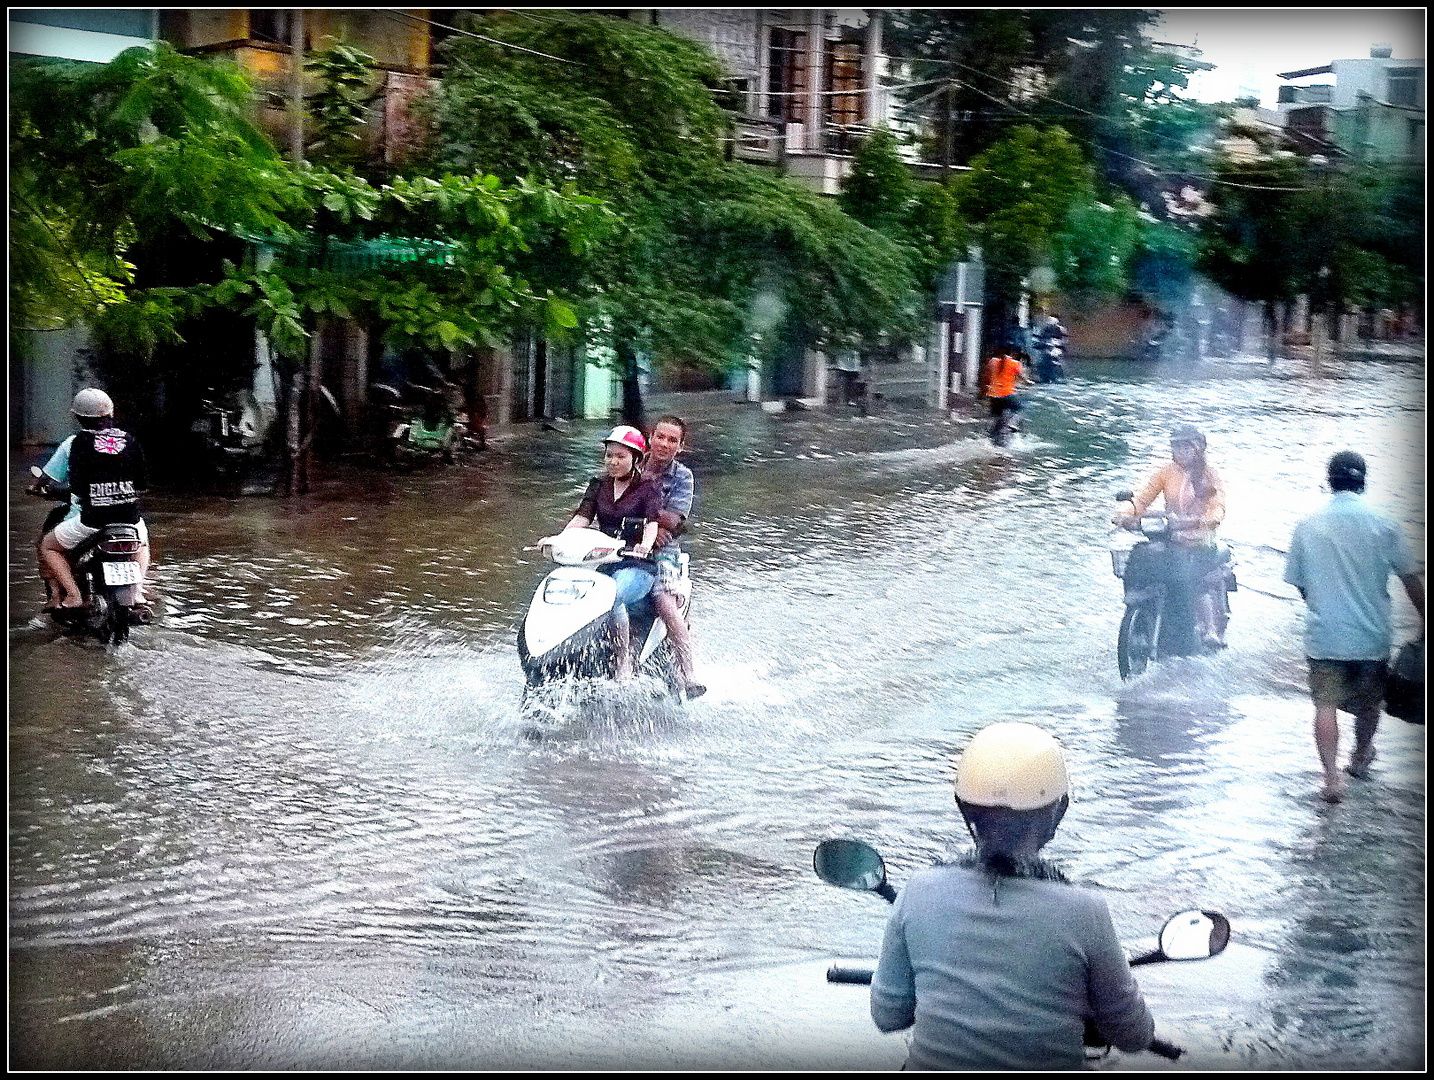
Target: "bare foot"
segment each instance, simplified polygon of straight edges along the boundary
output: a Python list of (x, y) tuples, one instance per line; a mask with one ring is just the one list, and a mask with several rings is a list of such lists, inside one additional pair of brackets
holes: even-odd
[(1336, 778), (1332, 780), (1327, 778), (1321, 790), (1321, 796), (1324, 801), (1333, 804), (1341, 803), (1346, 795), (1346, 786), (1343, 780)]
[(1371, 778), (1370, 768), (1375, 756), (1375, 752), (1372, 747), (1364, 754), (1357, 753), (1353, 755), (1344, 770), (1347, 774), (1358, 779), (1367, 780)]
[(84, 599), (77, 595), (72, 597), (65, 597), (58, 606), (63, 609), (71, 609), (82, 608), (84, 605)]

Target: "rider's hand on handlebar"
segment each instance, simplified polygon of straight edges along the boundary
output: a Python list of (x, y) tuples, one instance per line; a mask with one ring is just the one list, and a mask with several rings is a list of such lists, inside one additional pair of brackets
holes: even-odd
[(651, 550), (650, 546), (642, 544), (632, 545), (630, 550), (632, 555), (638, 558), (647, 558), (650, 554)]

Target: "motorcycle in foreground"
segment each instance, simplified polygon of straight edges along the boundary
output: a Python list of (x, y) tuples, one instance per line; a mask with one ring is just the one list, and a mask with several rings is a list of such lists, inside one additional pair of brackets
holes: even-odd
[[(611, 679), (615, 673), (614, 629), (611, 616), (616, 590), (613, 578), (596, 567), (618, 562), (624, 557), (624, 542), (592, 528), (566, 530), (540, 540), (537, 547), (558, 565), (539, 583), (517, 636), (518, 654), (526, 679), (525, 694), (545, 684), (568, 680)], [(685, 687), (666, 628), (649, 598), (630, 611), (634, 674), (656, 676), (680, 699), (685, 698)], [(675, 594), (684, 619), (689, 613), (691, 589), (687, 553), (681, 554), (676, 581), (666, 587)]]
[[(1137, 540), (1132, 530), (1116, 529), (1111, 542), (1112, 570), (1123, 581), (1125, 609), (1118, 634), (1117, 659), (1122, 680), (1141, 675), (1151, 662), (1175, 656), (1204, 655), (1214, 650), (1202, 642), (1195, 608), (1196, 596), (1205, 591), (1213, 598), (1214, 631), (1222, 642), (1230, 613), (1228, 594), (1236, 590), (1233, 557), (1227, 547), (1221, 547), (1220, 561), (1197, 582), (1186, 581), (1182, 568), (1182, 554), (1171, 539), (1172, 521), (1167, 513), (1143, 514), (1136, 527), (1141, 539)], [(1115, 495), (1117, 503), (1131, 500), (1132, 493), (1126, 490)]]
[[(148, 622), (147, 613), (139, 607), (141, 572), (138, 556), (142, 543), (138, 527), (130, 524), (112, 524), (102, 528), (94, 537), (67, 553), (76, 583), (84, 600), (82, 607), (69, 609), (48, 607), (57, 600), (50, 582), (46, 580), (47, 608), (57, 626), (68, 634), (94, 636), (101, 644), (121, 644), (128, 640), (131, 625)], [(30, 470), (36, 481), (28, 491), (41, 497), (62, 502), (49, 513), (41, 530), (43, 537), (69, 513), (69, 490), (54, 486), (37, 465)]]
[[(1159, 932), (1157, 948), (1128, 957), (1131, 967), (1171, 961), (1202, 959), (1219, 954), (1229, 944), (1231, 929), (1228, 919), (1222, 913), (1192, 909), (1171, 915)], [(824, 882), (845, 889), (875, 893), (890, 903), (895, 903), (897, 893), (888, 881), (884, 861), (874, 847), (859, 841), (831, 839), (820, 842), (814, 853), (813, 863), (816, 873)], [(874, 968), (834, 965), (827, 972), (828, 982), (871, 984)], [(1174, 1060), (1183, 1055), (1184, 1049), (1158, 1037), (1148, 1047), (1149, 1052)], [(1092, 1025), (1087, 1023), (1085, 1040), (1087, 1047), (1108, 1053), (1110, 1049)]]

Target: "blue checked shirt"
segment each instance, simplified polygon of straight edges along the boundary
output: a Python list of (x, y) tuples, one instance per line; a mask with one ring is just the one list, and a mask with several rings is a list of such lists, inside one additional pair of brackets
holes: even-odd
[[(658, 475), (663, 497), (663, 510), (679, 514), (685, 519), (690, 515), (694, 499), (694, 480), (691, 470), (675, 459)], [(680, 550), (680, 542), (674, 538), (658, 549), (675, 555)]]

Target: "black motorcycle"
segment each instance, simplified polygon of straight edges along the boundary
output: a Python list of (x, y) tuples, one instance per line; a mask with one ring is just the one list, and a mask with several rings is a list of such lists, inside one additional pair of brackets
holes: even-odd
[[(1202, 641), (1195, 606), (1202, 592), (1212, 596), (1216, 635), (1222, 643), (1230, 612), (1228, 595), (1237, 588), (1230, 550), (1221, 548), (1214, 566), (1201, 565), (1201, 552), (1183, 549), (1171, 539), (1172, 520), (1168, 514), (1143, 514), (1137, 526), (1142, 539), (1129, 546), (1113, 541), (1111, 551), (1113, 573), (1123, 581), (1125, 609), (1118, 634), (1117, 657), (1122, 680), (1141, 675), (1151, 662), (1170, 657), (1204, 655), (1218, 648)], [(1130, 501), (1133, 493), (1126, 491), (1116, 495), (1117, 502)]]
[[(94, 637), (102, 644), (122, 644), (128, 639), (131, 626), (149, 622), (148, 609), (140, 605), (141, 568), (138, 559), (143, 544), (138, 527), (131, 524), (111, 524), (100, 529), (97, 534), (68, 553), (71, 569), (84, 602), (79, 608), (48, 607), (59, 600), (46, 580), (47, 608), (57, 626), (66, 633)], [(39, 466), (31, 468), (37, 482), (27, 490), (40, 497), (63, 501), (50, 512), (41, 530), (42, 537), (66, 517), (69, 509), (69, 491), (51, 484)]]
[(1064, 363), (1064, 358), (1066, 347), (1066, 338), (1061, 333), (1038, 335), (1035, 345), (1037, 356), (1035, 371), (1037, 381), (1041, 383), (1057, 383), (1066, 381), (1066, 369)]

